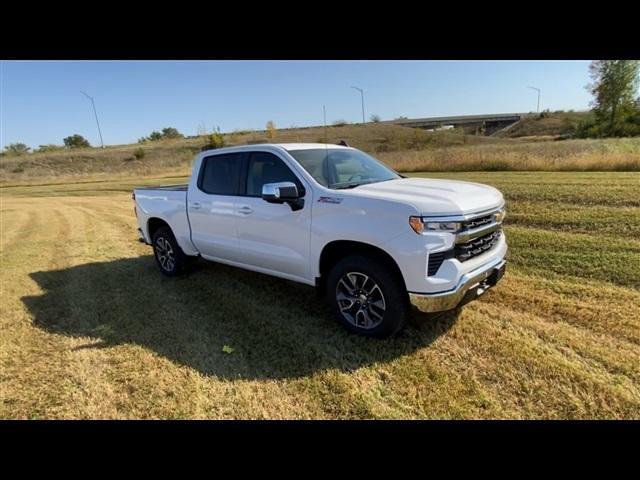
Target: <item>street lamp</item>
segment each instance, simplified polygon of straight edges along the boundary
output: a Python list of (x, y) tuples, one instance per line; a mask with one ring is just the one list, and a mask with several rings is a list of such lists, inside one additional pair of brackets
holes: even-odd
[(82, 91), (79, 92), (81, 93), (91, 100), (96, 121), (98, 129), (101, 142), (101, 147), (104, 148), (104, 145), (100, 127), (97, 114), (95, 105), (93, 97), (89, 96), (89, 95)]
[(355, 86), (352, 86), (350, 87), (359, 91), (361, 95), (362, 113), (362, 121), (364, 125), (365, 123), (365, 119), (364, 100), (364, 96), (363, 89), (360, 88)]
[(541, 90), (538, 88), (530, 86), (526, 87), (537, 91), (538, 92), (537, 103), (537, 113), (539, 113), (540, 99), (540, 94)]

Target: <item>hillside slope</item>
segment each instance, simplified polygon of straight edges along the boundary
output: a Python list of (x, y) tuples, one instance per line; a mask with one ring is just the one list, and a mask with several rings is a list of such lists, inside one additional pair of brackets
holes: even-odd
[(512, 126), (496, 133), (494, 137), (505, 138), (512, 138), (542, 136), (553, 136), (568, 135), (572, 134), (576, 126), (582, 121), (589, 119), (593, 113), (589, 112), (545, 112), (539, 115), (533, 115), (525, 117)]
[[(350, 145), (369, 153), (399, 171), (458, 171), (501, 170), (640, 171), (640, 138), (586, 140), (546, 141), (554, 138), (545, 136), (512, 138), (484, 137), (464, 134), (461, 130), (432, 132), (393, 125), (370, 124), (365, 126), (349, 125), (339, 127), (315, 128), (280, 130), (270, 140), (264, 132), (237, 132), (224, 135), (226, 145), (240, 145), (258, 143), (319, 142), (337, 143), (344, 139)], [(63, 150), (15, 156), (4, 155), (0, 160), (0, 185), (25, 184), (37, 184), (85, 179), (106, 180), (116, 178), (137, 178), (145, 176), (179, 176), (188, 174), (195, 155), (207, 146), (207, 138), (203, 136), (191, 138), (98, 148)], [(529, 133), (535, 129), (527, 127)]]

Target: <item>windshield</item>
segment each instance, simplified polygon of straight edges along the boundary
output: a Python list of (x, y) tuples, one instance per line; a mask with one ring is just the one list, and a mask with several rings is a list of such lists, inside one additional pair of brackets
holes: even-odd
[(334, 189), (347, 188), (354, 188), (362, 184), (378, 182), (401, 178), (398, 174), (377, 160), (361, 151), (353, 149), (319, 148), (315, 149), (292, 150), (288, 151), (317, 182), (326, 187)]

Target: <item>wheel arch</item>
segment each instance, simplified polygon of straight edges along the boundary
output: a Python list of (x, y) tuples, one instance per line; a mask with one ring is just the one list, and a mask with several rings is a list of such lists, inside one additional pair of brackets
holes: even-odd
[(160, 228), (165, 226), (171, 229), (172, 233), (173, 230), (167, 221), (161, 218), (157, 217), (150, 217), (147, 221), (147, 230), (150, 242), (151, 240), (152, 242), (154, 233)]
[(363, 255), (378, 260), (390, 268), (402, 283), (402, 287), (406, 290), (406, 286), (404, 277), (395, 259), (387, 252), (381, 248), (371, 244), (364, 242), (349, 240), (336, 240), (326, 244), (323, 248), (319, 257), (319, 264), (318, 268), (319, 277), (316, 278), (316, 284), (323, 292), (325, 287), (328, 274), (334, 264), (349, 255)]

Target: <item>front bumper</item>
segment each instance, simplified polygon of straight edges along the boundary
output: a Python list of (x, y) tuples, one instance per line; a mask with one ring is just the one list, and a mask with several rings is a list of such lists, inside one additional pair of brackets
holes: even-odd
[(506, 260), (503, 258), (498, 258), (479, 267), (463, 275), (455, 288), (447, 291), (435, 293), (415, 293), (409, 292), (411, 302), (422, 312), (428, 313), (448, 311), (465, 304), (477, 298), (499, 282), (504, 274), (506, 267)]

